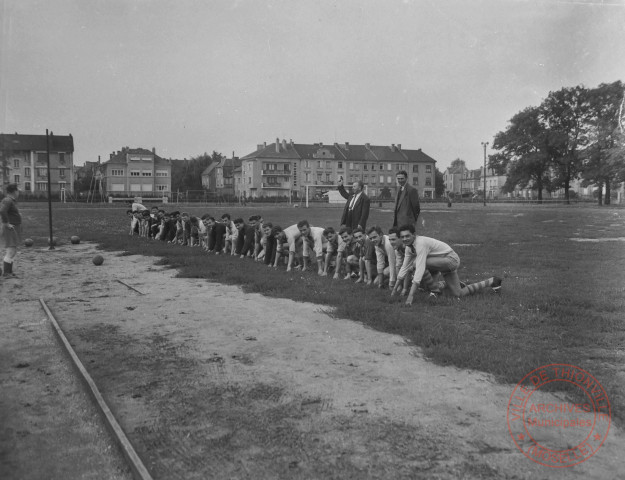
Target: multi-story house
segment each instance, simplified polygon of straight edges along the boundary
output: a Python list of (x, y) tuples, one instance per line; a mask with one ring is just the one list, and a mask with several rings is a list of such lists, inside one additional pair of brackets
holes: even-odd
[(214, 162), (205, 169), (202, 173), (202, 186), (216, 199), (230, 199), (237, 196), (235, 192), (235, 180), (234, 173), (235, 169), (241, 165), (240, 159), (233, 154), (232, 158), (223, 158), (218, 162)]
[[(155, 149), (149, 150), (141, 148), (132, 149), (125, 147), (120, 151), (111, 153), (109, 160), (101, 164), (100, 173), (106, 195), (122, 196), (163, 197), (169, 195), (171, 191), (171, 161), (160, 157), (155, 153)], [(96, 169), (96, 179), (98, 174)]]
[(408, 172), (408, 181), (419, 190), (422, 197), (433, 198), (435, 190), (435, 160), (420, 150), (402, 150), (401, 144), (388, 146), (342, 144), (335, 143), (327, 145), (322, 143), (308, 144), (296, 144), (290, 141), (276, 139), (276, 143), (258, 145), (257, 150), (241, 158), (241, 195), (247, 197), (261, 197), (291, 196), (295, 198), (304, 198), (307, 191), (310, 198), (318, 195), (325, 185), (336, 185), (340, 177), (347, 185), (359, 180), (365, 183), (368, 194), (372, 197), (382, 196), (386, 193), (392, 198), (396, 193), (396, 173), (402, 170)]
[(67, 193), (73, 193), (74, 165), (73, 158), (74, 146), (72, 134), (65, 136), (49, 135), (50, 159), (50, 171), (48, 171), (48, 137), (44, 135), (25, 135), (16, 133), (14, 134), (0, 134), (0, 160), (2, 167), (2, 190), (7, 183), (17, 183), (20, 190), (27, 196), (47, 192), (49, 179), (51, 192), (57, 194), (63, 191)]
[(461, 165), (456, 167), (448, 167), (443, 174), (443, 178), (445, 186), (446, 193), (460, 194), (465, 193), (462, 188), (466, 188), (465, 181), (468, 177), (470, 170), (465, 167)]

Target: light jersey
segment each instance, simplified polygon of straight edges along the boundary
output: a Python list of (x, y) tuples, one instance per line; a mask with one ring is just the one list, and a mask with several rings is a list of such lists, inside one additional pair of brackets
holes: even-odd
[(382, 241), (380, 246), (375, 246), (375, 251), (377, 267), (377, 271), (379, 275), (382, 275), (387, 264), (389, 268), (389, 279), (391, 282), (395, 282), (397, 274), (396, 253), (388, 238), (388, 235), (382, 235)]
[(453, 252), (453, 249), (445, 243), (430, 237), (421, 236), (417, 236), (413, 244), (416, 253), (412, 253), (411, 249), (406, 247), (404, 260), (398, 276), (398, 280), (403, 280), (412, 266), (414, 265), (415, 270), (413, 279), (413, 283), (419, 284), (425, 271), (427, 258), (434, 256), (445, 256)]
[(289, 247), (289, 252), (296, 252), (296, 241), (301, 235), (299, 229), (296, 224), (282, 230), (286, 236)]
[[(328, 241), (323, 235), (324, 228), (320, 227), (310, 227), (310, 237), (313, 241), (313, 249), (317, 258), (323, 256), (323, 248), (327, 245)], [(303, 244), (303, 255), (308, 257), (310, 255), (309, 251), (310, 247), (306, 240)]]

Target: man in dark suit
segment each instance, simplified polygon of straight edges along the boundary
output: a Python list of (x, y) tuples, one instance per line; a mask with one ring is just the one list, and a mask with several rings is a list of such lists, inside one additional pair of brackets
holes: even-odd
[(338, 191), (347, 201), (341, 219), (341, 224), (353, 229), (358, 228), (365, 229), (369, 214), (370, 206), (370, 200), (363, 190), (364, 185), (362, 181), (357, 181), (353, 183), (353, 192), (351, 195), (344, 189), (342, 177), (338, 183)]
[(408, 173), (402, 170), (397, 173), (396, 177), (398, 186), (398, 190), (394, 213), (393, 227), (397, 227), (409, 224), (416, 227), (417, 220), (420, 212), (420, 205), (418, 191), (407, 183)]

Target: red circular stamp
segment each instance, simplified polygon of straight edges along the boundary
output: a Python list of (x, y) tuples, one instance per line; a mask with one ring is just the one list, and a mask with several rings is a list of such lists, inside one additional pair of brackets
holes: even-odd
[[(561, 468), (577, 465), (587, 460), (595, 454), (603, 444), (608, 434), (611, 423), (611, 407), (605, 390), (593, 376), (581, 368), (566, 364), (550, 364), (536, 369), (525, 376), (516, 386), (508, 402), (507, 421), (509, 432), (515, 444), (526, 457), (535, 462), (548, 467)], [(554, 382), (565, 382), (573, 386), (579, 395), (574, 395), (575, 401), (557, 400), (554, 395), (544, 391), (543, 387)]]

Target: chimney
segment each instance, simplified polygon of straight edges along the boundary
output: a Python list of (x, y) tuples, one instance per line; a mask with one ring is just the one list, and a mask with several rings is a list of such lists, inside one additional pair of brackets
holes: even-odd
[(155, 151), (155, 147), (152, 147), (152, 152), (155, 156), (156, 155)]
[(287, 150), (287, 144), (286, 139), (283, 139), (282, 142), (282, 146), (285, 151)]
[(323, 147), (323, 142), (319, 142), (319, 146), (322, 147)]
[(276, 147), (276, 153), (279, 153), (280, 151), (280, 145), (279, 138), (276, 138), (275, 149)]
[(365, 143), (365, 145), (366, 149), (370, 149), (370, 143)]
[(291, 138), (289, 141), (291, 147), (295, 146), (294, 145), (293, 141)]
[(400, 150), (401, 150), (401, 144), (397, 144), (397, 149)]
[(348, 150), (349, 150), (349, 142), (345, 142), (345, 149)]
[(395, 146), (395, 144), (391, 144), (391, 151), (394, 152), (396, 151)]

